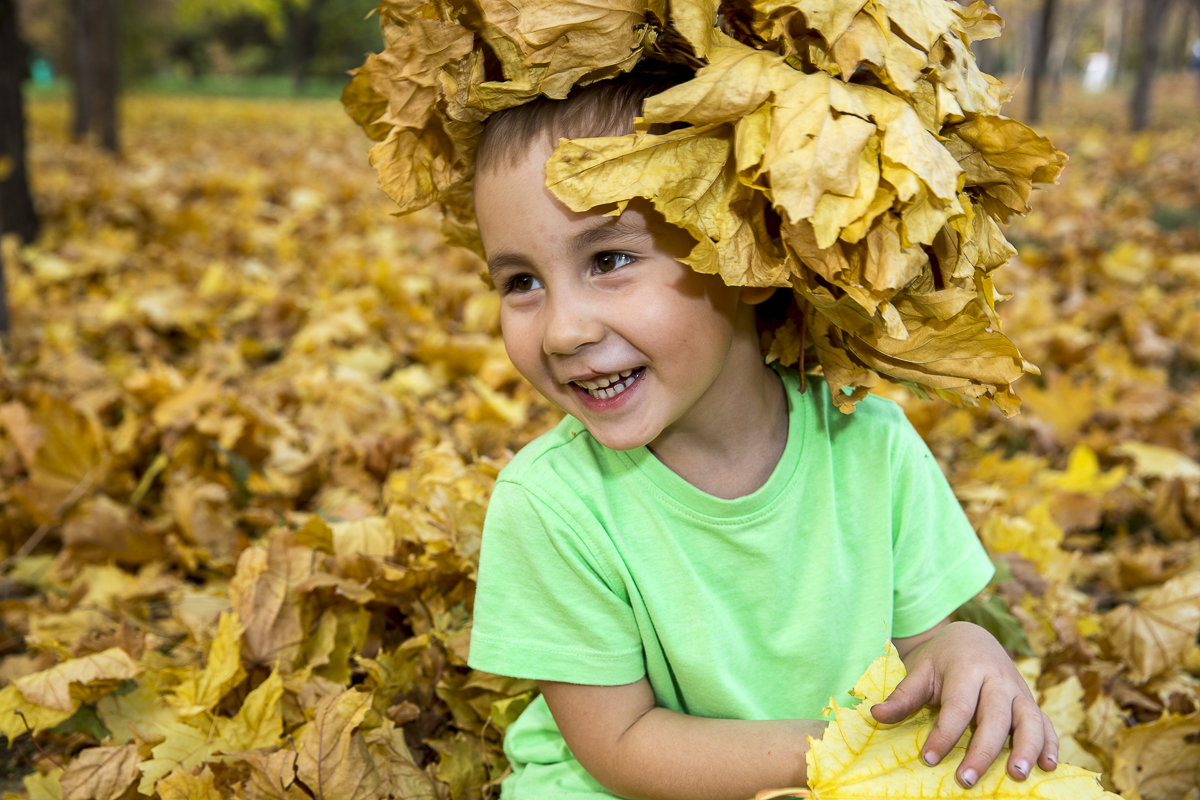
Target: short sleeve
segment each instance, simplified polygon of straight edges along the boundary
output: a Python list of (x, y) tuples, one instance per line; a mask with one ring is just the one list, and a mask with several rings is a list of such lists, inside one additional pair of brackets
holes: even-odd
[(993, 574), (994, 568), (934, 457), (908, 421), (903, 417), (897, 428), (897, 444), (893, 452), (895, 487), (893, 517), (894, 637), (916, 636), (934, 626), (985, 587)]
[(492, 494), (484, 529), (468, 663), (476, 669), (515, 677), (599, 685), (618, 685), (636, 681), (644, 675), (644, 660), (637, 624), (615, 566), (586, 542), (586, 515), (571, 515), (551, 500), (536, 498), (518, 484), (500, 481)]

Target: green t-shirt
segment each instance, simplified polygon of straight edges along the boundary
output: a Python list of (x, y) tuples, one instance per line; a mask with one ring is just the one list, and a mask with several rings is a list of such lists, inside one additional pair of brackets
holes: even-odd
[[(801, 395), (796, 375), (781, 370), (790, 404), (786, 450), (766, 483), (750, 495), (730, 500), (708, 495), (681, 479), (645, 448), (614, 452), (595, 441), (580, 422), (570, 417), (522, 450), (499, 475), (485, 523), (469, 661), (477, 669), (517, 677), (597, 685), (621, 685), (648, 676), (660, 706), (698, 716), (749, 719), (818, 718), (832, 696), (847, 705), (848, 691), (890, 637), (906, 637), (926, 631), (984, 587), (993, 568), (930, 452), (894, 403), (870, 396), (849, 416), (834, 408), (826, 385), (817, 380)], [(505, 748), (515, 772), (504, 784), (504, 798), (609, 796), (572, 758), (540, 698), (508, 729)]]

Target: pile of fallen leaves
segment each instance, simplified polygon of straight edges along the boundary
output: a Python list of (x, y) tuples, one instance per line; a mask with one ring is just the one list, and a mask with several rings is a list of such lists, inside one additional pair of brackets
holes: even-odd
[[(4, 246), (15, 328), (0, 360), (0, 723), (4, 788), (23, 797), (468, 798), (494, 795), (503, 770), (501, 732), (532, 697), (530, 685), (469, 671), (465, 665), (479, 533), (492, 480), (510, 454), (556, 419), (511, 370), (496, 332), (497, 307), (471, 255), (444, 247), (435, 217), (390, 218), (359, 133), (335, 104), (154, 98), (132, 98), (124, 111), (127, 156), (119, 161), (65, 141), (65, 107), (34, 104), (32, 171), (46, 232), (33, 247)], [(1200, 119), (1195, 126), (1137, 138), (1089, 128), (1051, 132), (1073, 159), (1062, 187), (1040, 195), (1033, 215), (1008, 233), (1022, 253), (999, 289), (1016, 295), (1000, 307), (1008, 331), (1043, 374), (1018, 384), (1025, 411), (1017, 417), (900, 397), (942, 462), (1002, 573), (971, 610), (1017, 653), (1063, 738), (1063, 760), (1103, 772), (1107, 786), (1147, 800), (1187, 797), (1200, 777), (1200, 357)]]

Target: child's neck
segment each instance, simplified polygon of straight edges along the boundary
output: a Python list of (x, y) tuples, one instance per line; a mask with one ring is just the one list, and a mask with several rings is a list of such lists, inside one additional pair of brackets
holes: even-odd
[(782, 382), (772, 368), (762, 365), (761, 379), (752, 382), (752, 389), (745, 392), (737, 408), (729, 409), (725, 418), (708, 427), (707, 433), (676, 437), (665, 443), (650, 448), (656, 457), (678, 475), (702, 491), (719, 498), (732, 499), (753, 493), (767, 482), (785, 450), (788, 433), (788, 402)]

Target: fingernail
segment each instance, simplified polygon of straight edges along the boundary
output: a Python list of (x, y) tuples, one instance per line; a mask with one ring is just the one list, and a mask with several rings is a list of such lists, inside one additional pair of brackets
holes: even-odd
[(934, 766), (938, 763), (938, 759), (933, 751), (927, 751), (922, 754), (922, 761), (928, 766)]
[(962, 784), (967, 788), (973, 787), (977, 780), (977, 775), (975, 771), (971, 769), (967, 769), (962, 772), (961, 777)]
[(1058, 758), (1054, 755), (1048, 755), (1047, 760), (1052, 764), (1052, 768), (1056, 767), (1058, 763)]
[(1020, 773), (1024, 777), (1028, 777), (1030, 767), (1027, 762), (1020, 760), (1013, 765), (1015, 770)]

